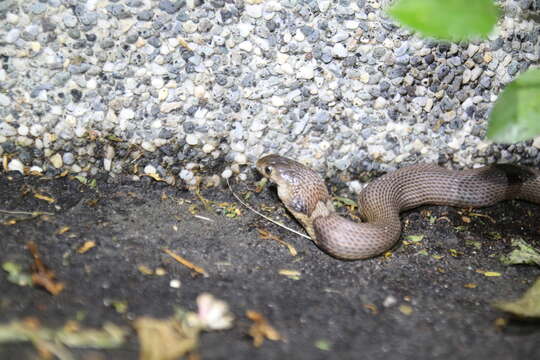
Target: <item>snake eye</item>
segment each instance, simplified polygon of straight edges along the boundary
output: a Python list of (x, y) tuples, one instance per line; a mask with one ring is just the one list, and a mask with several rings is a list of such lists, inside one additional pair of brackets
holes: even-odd
[(273, 171), (273, 167), (271, 166), (266, 166), (264, 169), (265, 174), (268, 176), (270, 176), (271, 175)]

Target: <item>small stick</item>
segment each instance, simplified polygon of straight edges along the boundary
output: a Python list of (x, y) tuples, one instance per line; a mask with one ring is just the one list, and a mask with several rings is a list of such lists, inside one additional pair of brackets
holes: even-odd
[(207, 272), (201, 267), (196, 265), (184, 258), (170, 250), (166, 248), (162, 250), (178, 262), (192, 270), (198, 273), (204, 275), (202, 276), (207, 277), (209, 276)]

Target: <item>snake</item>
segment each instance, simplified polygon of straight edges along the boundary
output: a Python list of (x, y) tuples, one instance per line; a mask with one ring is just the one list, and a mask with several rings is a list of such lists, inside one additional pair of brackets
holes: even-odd
[(359, 194), (357, 200), (361, 222), (355, 222), (339, 215), (336, 210), (323, 178), (317, 172), (297, 161), (275, 154), (269, 154), (257, 160), (256, 167), (263, 177), (276, 184), (278, 197), (287, 209), (300, 223), (317, 246), (332, 256), (342, 259), (354, 260), (370, 258), (381, 254), (390, 249), (398, 242), (401, 232), (400, 213), (423, 205), (442, 205), (471, 208), (490, 206), (504, 200), (518, 199), (540, 204), (540, 170), (519, 165), (509, 164), (493, 164), (473, 169), (459, 170), (452, 170), (433, 164), (418, 164), (406, 166), (377, 178), (365, 186)]

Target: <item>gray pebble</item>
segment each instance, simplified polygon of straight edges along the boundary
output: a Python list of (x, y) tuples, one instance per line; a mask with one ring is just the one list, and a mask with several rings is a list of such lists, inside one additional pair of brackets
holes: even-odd
[(37, 2), (33, 4), (30, 9), (33, 14), (38, 15), (39, 15), (45, 12), (47, 8), (46, 4), (45, 4), (41, 2)]
[(78, 17), (80, 21), (83, 25), (89, 26), (93, 26), (97, 24), (97, 22), (98, 16), (96, 12), (92, 12), (86, 11), (78, 15)]
[(67, 152), (63, 154), (63, 160), (64, 164), (68, 165), (72, 165), (75, 161), (75, 159), (74, 155), (70, 152)]
[(66, 27), (71, 28), (76, 26), (77, 24), (77, 17), (71, 14), (68, 14), (63, 17), (63, 22)]
[(154, 14), (152, 10), (143, 10), (137, 14), (137, 19), (141, 21), (149, 21), (153, 19)]
[(173, 14), (177, 12), (180, 8), (184, 7), (186, 3), (184, 0), (173, 1), (167, 0), (160, 0), (159, 4), (159, 8), (169, 14)]
[(514, 61), (510, 63), (507, 69), (507, 73), (511, 76), (513, 76), (517, 74), (519, 70), (519, 64), (516, 62)]

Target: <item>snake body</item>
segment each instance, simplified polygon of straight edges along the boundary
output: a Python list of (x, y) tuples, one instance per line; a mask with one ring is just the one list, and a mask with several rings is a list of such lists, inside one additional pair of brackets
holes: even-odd
[(480, 207), (489, 206), (503, 200), (520, 199), (540, 204), (540, 170), (509, 164), (496, 164), (468, 170), (451, 170), (430, 164), (412, 165), (384, 175), (367, 185), (358, 196), (358, 203), (363, 223), (357, 223), (342, 217), (337, 214), (323, 179), (318, 173), (298, 162), (278, 155), (268, 155), (259, 159), (256, 164), (258, 171), (271, 181), (277, 184), (278, 196), (285, 206), (303, 226), (316, 244), (332, 256), (344, 259), (363, 259), (375, 256), (391, 248), (398, 241), (401, 231), (400, 212), (426, 204), (445, 205), (460, 207)]

